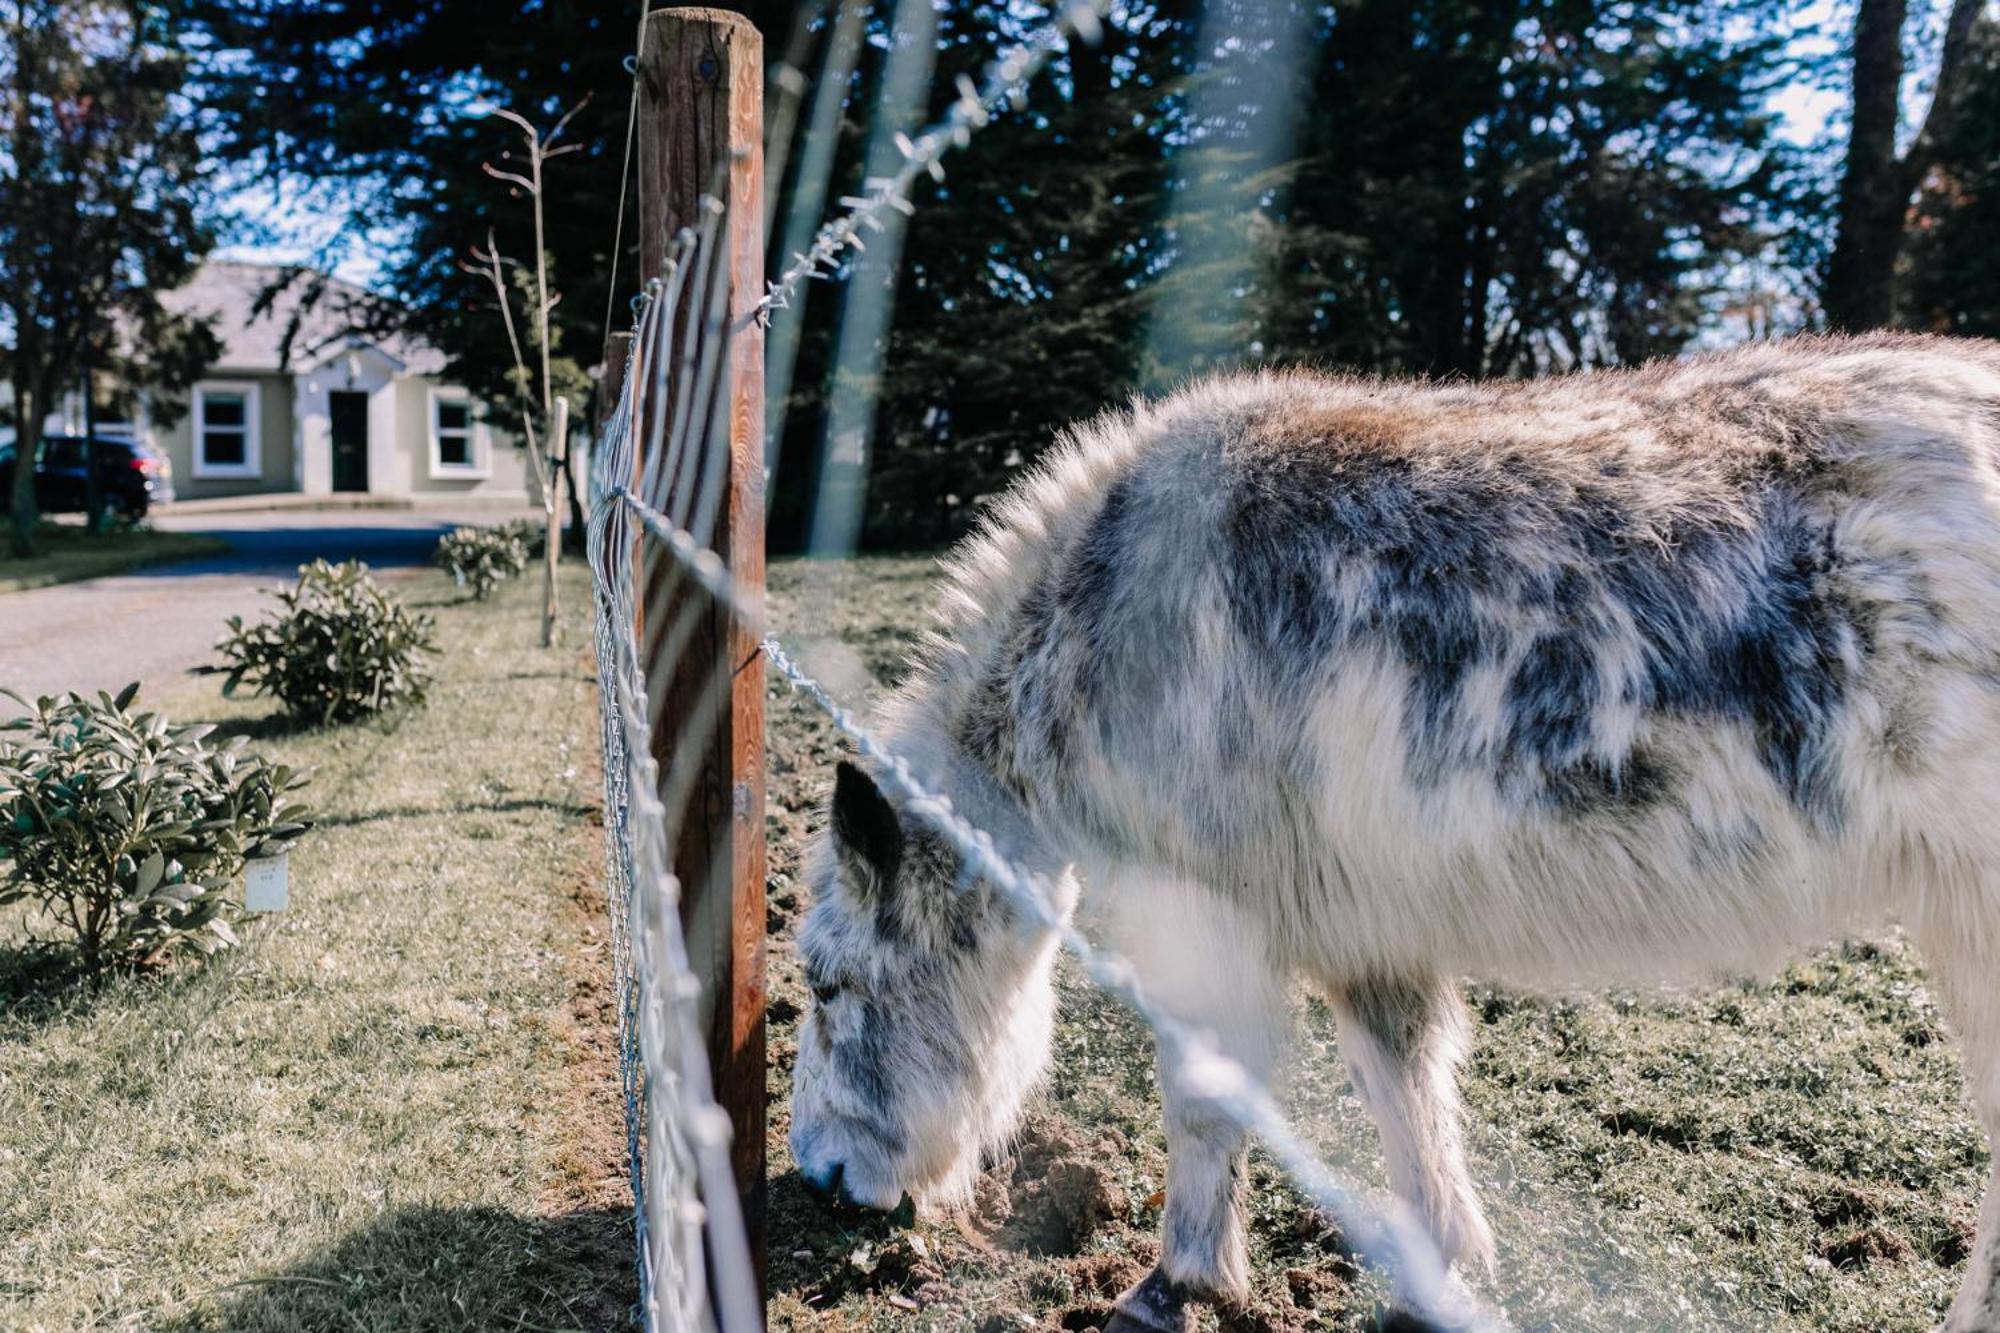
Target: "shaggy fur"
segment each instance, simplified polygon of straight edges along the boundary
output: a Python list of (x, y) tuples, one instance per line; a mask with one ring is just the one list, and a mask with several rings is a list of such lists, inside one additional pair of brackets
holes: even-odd
[[(1450, 1260), (1488, 1263), (1492, 1244), (1463, 1162), (1453, 1075), (1467, 1031), (1451, 979), (1468, 975), (1540, 986), (1763, 969), (1814, 943), (1900, 920), (1926, 950), (1986, 1128), (2000, 1137), (2000, 536), (2000, 344), (1877, 336), (1799, 340), (1680, 363), (1522, 384), (1423, 384), (1290, 373), (1218, 379), (1081, 428), (956, 557), (937, 630), (882, 722), (888, 741), (1010, 855), (1088, 897), (1156, 995), (1259, 1073), (1280, 1049), (1288, 979), (1306, 976), (1333, 998), (1357, 1089), (1381, 1128), (1393, 1183)], [(979, 885), (961, 885), (957, 859), (852, 770), (843, 776), (802, 942), (819, 1003), (802, 1036), (793, 1145), (806, 1176), (876, 1205), (963, 1189), (1044, 1068), (1051, 1017), (1050, 952)], [(1177, 1328), (1185, 1292), (1228, 1303), (1245, 1292), (1240, 1134), (1167, 1089), (1171, 1165), (1160, 1270), (1125, 1306), (1125, 1327)], [(1993, 1189), (1948, 1329), (2000, 1331), (2000, 1189)]]

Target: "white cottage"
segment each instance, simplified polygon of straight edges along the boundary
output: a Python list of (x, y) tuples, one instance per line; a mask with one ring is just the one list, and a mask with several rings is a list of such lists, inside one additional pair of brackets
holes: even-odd
[(486, 502), (516, 506), (538, 499), (528, 456), (510, 436), (489, 426), (468, 390), (442, 380), (443, 354), (413, 340), (365, 334), (357, 315), (368, 294), (334, 279), (317, 305), (300, 317), (296, 292), (289, 291), (260, 313), (255, 302), (281, 272), (257, 263), (211, 262), (186, 286), (163, 298), (174, 309), (211, 316), (224, 350), (191, 392), (188, 409), (176, 425), (162, 430), (141, 419), (133, 427), (171, 460), (176, 497), (182, 500), (278, 492), (318, 495), (345, 492), (437, 502)]

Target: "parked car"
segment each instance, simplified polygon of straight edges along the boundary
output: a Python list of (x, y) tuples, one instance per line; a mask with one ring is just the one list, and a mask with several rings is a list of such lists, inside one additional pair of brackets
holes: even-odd
[[(135, 440), (100, 435), (96, 439), (99, 474), (106, 508), (114, 515), (132, 522), (144, 517), (151, 506), (173, 500), (171, 465), (165, 456)], [(38, 509), (45, 513), (82, 512), (86, 505), (85, 437), (70, 435), (45, 436), (34, 478)], [(0, 498), (10, 491), (15, 467), (15, 450), (12, 444), (0, 445)]]

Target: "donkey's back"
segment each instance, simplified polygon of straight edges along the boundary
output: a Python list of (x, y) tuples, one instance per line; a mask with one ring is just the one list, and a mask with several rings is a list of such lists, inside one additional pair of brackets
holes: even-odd
[(957, 627), (983, 659), (961, 730), (1071, 840), (1119, 861), (1170, 870), (1279, 923), (1294, 961), (1332, 975), (1409, 963), (1496, 975), (1581, 975), (1753, 963), (1862, 919), (1923, 909), (1923, 892), (2000, 851), (1989, 803), (2000, 776), (2000, 352), (1991, 344), (1918, 338), (1804, 341), (1649, 369), (1519, 385), (1415, 384), (1294, 374), (1218, 380), (1088, 430), (962, 566), (960, 589), (981, 627)]

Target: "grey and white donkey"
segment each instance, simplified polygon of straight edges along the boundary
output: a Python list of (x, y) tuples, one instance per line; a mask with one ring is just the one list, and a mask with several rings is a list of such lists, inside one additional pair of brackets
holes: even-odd
[[(1513, 384), (1417, 383), (1285, 372), (1216, 379), (1080, 428), (953, 559), (938, 627), (879, 722), (882, 738), (1007, 854), (1086, 904), (1158, 999), (1259, 1075), (1284, 1043), (1288, 983), (1304, 976), (1332, 1001), (1355, 1086), (1379, 1126), (1394, 1188), (1451, 1263), (1489, 1265), (1493, 1243), (1464, 1162), (1454, 1077), (1469, 1031), (1453, 979), (1468, 975), (1540, 987), (1767, 969), (1801, 947), (1900, 921), (1924, 950), (1987, 1133), (2000, 1142), (2000, 343), (1908, 337), (1798, 340), (1636, 370)], [(1045, 1069), (1053, 1019), (1052, 946), (989, 889), (961, 883), (960, 858), (858, 767), (840, 767), (799, 946), (816, 1003), (799, 1039), (790, 1143), (805, 1179), (874, 1207), (963, 1195)], [(1159, 1267), (1121, 1300), (1120, 1328), (1180, 1329), (1191, 1297), (1229, 1305), (1247, 1295), (1242, 1133), (1166, 1086), (1170, 1165)], [(2000, 1330), (2000, 1182), (1990, 1185), (1951, 1331)]]

